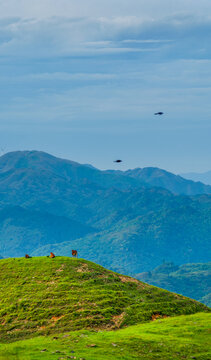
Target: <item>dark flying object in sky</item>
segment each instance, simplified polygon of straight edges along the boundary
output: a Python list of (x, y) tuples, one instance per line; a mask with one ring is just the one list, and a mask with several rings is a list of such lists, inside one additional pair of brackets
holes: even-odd
[(163, 115), (165, 113), (161, 112), (156, 112), (158, 113), (154, 113), (154, 115)]
[(114, 161), (116, 163), (121, 163), (123, 161), (119, 159)]

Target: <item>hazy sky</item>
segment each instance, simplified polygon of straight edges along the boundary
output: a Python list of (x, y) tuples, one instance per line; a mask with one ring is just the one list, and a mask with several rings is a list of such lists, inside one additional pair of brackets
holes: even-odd
[[(83, 163), (90, 163), (100, 168), (114, 168), (113, 160), (120, 157), (125, 162), (118, 167), (122, 169), (149, 166), (157, 166), (175, 172), (203, 171), (210, 170), (211, 136), (211, 0), (182, 0), (100, 0), (0, 0), (0, 148), (2, 152), (24, 149), (38, 149)], [(162, 111), (166, 113), (161, 117), (154, 116), (155, 111)]]

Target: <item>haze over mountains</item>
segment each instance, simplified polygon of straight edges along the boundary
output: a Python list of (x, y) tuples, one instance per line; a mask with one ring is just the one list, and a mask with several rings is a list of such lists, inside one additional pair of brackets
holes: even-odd
[(152, 167), (147, 167), (145, 168), (137, 168), (132, 170), (128, 170), (124, 172), (117, 172), (120, 174), (134, 178), (139, 180), (145, 182), (151, 186), (161, 187), (166, 189), (176, 194), (196, 195), (197, 194), (211, 194), (211, 187), (205, 185), (201, 182), (198, 181), (196, 182), (189, 180), (187, 180), (178, 175), (173, 174), (169, 172), (158, 168)]
[(204, 183), (208, 185), (211, 185), (211, 171), (206, 171), (208, 172), (200, 173), (185, 173), (180, 175), (186, 179), (189, 179), (195, 181), (199, 181)]
[(211, 306), (211, 262), (207, 263), (199, 264), (186, 264), (178, 266), (172, 263), (164, 263), (152, 271), (139, 274), (136, 276), (138, 279), (153, 285), (184, 295), (197, 300), (204, 303), (209, 306)]
[(152, 168), (129, 170), (125, 172), (117, 171), (101, 171), (88, 165), (82, 165), (72, 161), (60, 159), (42, 152), (32, 151), (21, 151), (6, 154), (0, 158), (0, 254), (4, 257), (13, 257), (22, 256), (27, 252), (38, 255), (45, 255), (50, 251), (63, 255), (70, 255), (73, 248), (79, 250), (79, 256), (99, 263), (111, 269), (130, 274), (134, 274), (150, 270), (159, 265), (163, 259), (180, 264), (191, 262), (209, 262), (210, 245), (211, 213), (211, 186), (186, 180), (180, 177), (160, 169)]

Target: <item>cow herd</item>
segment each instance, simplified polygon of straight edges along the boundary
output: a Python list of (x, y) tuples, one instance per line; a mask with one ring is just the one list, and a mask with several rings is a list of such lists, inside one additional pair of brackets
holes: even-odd
[[(72, 250), (72, 257), (78, 257), (78, 251), (76, 250)], [(55, 258), (56, 257), (54, 253), (52, 252), (50, 252), (50, 255), (46, 256), (50, 258)], [(26, 260), (27, 259), (32, 258), (30, 255), (26, 254), (25, 255)]]

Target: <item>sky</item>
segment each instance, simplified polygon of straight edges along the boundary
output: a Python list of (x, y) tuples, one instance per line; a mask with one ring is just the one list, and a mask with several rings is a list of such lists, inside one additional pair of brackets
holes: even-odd
[[(177, 173), (194, 171), (201, 172), (210, 170), (211, 138), (211, 5), (211, 0), (147, 0), (59, 0), (0, 0), (0, 153), (18, 150), (42, 150), (61, 157), (84, 163), (88, 163), (102, 169), (124, 169), (149, 166), (156, 166)], [(112, 162), (116, 159), (122, 159), (123, 163), (117, 165)], [(165, 114), (158, 117), (153, 114), (159, 110)]]

